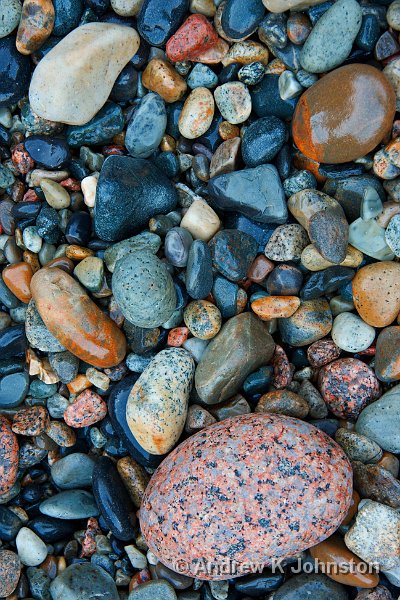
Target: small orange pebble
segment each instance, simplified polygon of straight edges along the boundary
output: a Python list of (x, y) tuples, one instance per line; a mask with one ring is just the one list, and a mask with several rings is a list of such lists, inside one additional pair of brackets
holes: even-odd
[(94, 256), (94, 252), (90, 249), (77, 245), (69, 245), (66, 249), (66, 254), (67, 258), (71, 258), (70, 259), (79, 261), (84, 259), (85, 258), (89, 257)]
[(33, 273), (37, 272), (41, 267), (39, 260), (38, 255), (29, 250), (25, 250), (23, 253), (23, 261), (28, 264), (31, 268)]
[(102, 533), (97, 520), (93, 517), (89, 518), (87, 523), (87, 527), (85, 531), (84, 537), (81, 543), (82, 545), (82, 550), (80, 554), (80, 558), (86, 558), (92, 556), (96, 551), (97, 546), (95, 539), (97, 535), (101, 535)]
[(269, 320), (275, 318), (287, 318), (293, 315), (300, 305), (300, 298), (293, 296), (266, 296), (253, 301), (250, 307), (261, 320)]
[(68, 406), (64, 413), (64, 420), (70, 427), (77, 428), (83, 428), (102, 420), (107, 415), (107, 405), (100, 395), (90, 390), (87, 389), (80, 394), (72, 404)]
[(87, 378), (84, 374), (78, 374), (77, 377), (67, 384), (68, 391), (72, 394), (77, 394), (92, 386), (92, 384)]
[(60, 185), (65, 188), (72, 192), (76, 192), (81, 190), (81, 183), (78, 181), (72, 178), (68, 178), (60, 182)]
[(12, 161), (15, 166), (21, 174), (26, 174), (36, 166), (34, 161), (29, 154), (22, 143), (15, 145), (12, 151)]
[(232, 139), (240, 136), (240, 130), (238, 126), (230, 123), (226, 121), (222, 121), (219, 125), (219, 129), (218, 127), (220, 137), (225, 141), (229, 139)]
[(169, 346), (178, 347), (182, 346), (185, 341), (186, 341), (188, 337), (189, 331), (187, 327), (178, 327), (172, 329), (169, 331), (167, 343)]
[(343, 520), (341, 525), (348, 525), (351, 521), (357, 512), (359, 501), (360, 503), (360, 497), (357, 491), (353, 490), (351, 503), (347, 514)]
[(21, 262), (19, 263), (11, 264), (4, 269), (2, 273), (3, 281), (12, 293), (23, 303), (28, 303), (32, 297), (30, 289), (30, 283), (33, 275), (33, 271), (30, 265), (25, 262)]
[(174, 152), (175, 154), (176, 148), (176, 142), (174, 138), (170, 135), (169, 134), (165, 134), (162, 139), (160, 145), (160, 150), (164, 152), (167, 151)]
[(174, 68), (172, 64), (160, 58), (153, 58), (148, 64), (143, 72), (142, 79), (143, 86), (152, 91), (157, 93), (168, 103), (176, 102), (183, 97), (187, 90), (187, 85), (185, 81)]

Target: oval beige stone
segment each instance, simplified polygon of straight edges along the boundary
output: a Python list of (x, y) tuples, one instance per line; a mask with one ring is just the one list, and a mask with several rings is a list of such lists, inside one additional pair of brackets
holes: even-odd
[[(302, 250), (301, 258), (301, 262), (309, 271), (319, 271), (335, 265), (336, 264), (326, 260), (318, 251), (312, 243)], [(340, 264), (340, 266), (351, 267), (357, 267), (363, 262), (363, 253), (352, 246), (348, 245), (346, 256), (344, 260)]]
[(140, 40), (138, 34), (133, 28), (109, 23), (88, 23), (75, 29), (59, 42), (40, 62), (35, 70), (30, 84), (29, 97), (32, 110), (41, 117), (50, 120), (75, 125), (85, 124), (96, 114), (105, 103), (120, 72), (137, 51)]
[(178, 125), (181, 135), (188, 139), (194, 139), (204, 134), (210, 127), (214, 114), (214, 99), (212, 93), (206, 88), (200, 87), (193, 90), (189, 95), (185, 102), (180, 115)]

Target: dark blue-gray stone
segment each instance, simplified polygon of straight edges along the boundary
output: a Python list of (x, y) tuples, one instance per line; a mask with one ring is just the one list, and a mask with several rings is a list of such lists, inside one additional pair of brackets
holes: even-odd
[(360, 29), (358, 33), (356, 38), (355, 43), (360, 49), (368, 51), (372, 51), (374, 49), (375, 45), (379, 38), (380, 34), (380, 29), (379, 22), (376, 16), (372, 14), (366, 14), (368, 15), (363, 15)]
[(237, 299), (239, 288), (237, 284), (232, 282), (221, 276), (217, 275), (214, 280), (214, 283), (212, 289), (212, 294), (217, 306), (220, 311), (223, 318), (229, 319), (237, 314)]
[(270, 115), (274, 115), (284, 120), (288, 120), (291, 119), (299, 97), (283, 100), (280, 96), (278, 83), (279, 79), (279, 75), (267, 74), (259, 84), (251, 89), (252, 105), (253, 109), (257, 116), (262, 117)]
[(25, 398), (29, 387), (29, 375), (25, 372), (19, 372), (11, 374), (5, 376), (0, 379), (0, 408), (12, 408), (21, 404)]
[(138, 158), (148, 158), (158, 147), (164, 134), (167, 123), (167, 115), (164, 100), (157, 94), (152, 92), (145, 95), (136, 109), (128, 125), (125, 140), (125, 144), (131, 156)]
[(84, 145), (100, 145), (111, 141), (113, 137), (122, 131), (124, 127), (124, 117), (120, 106), (112, 102), (108, 102), (103, 107), (88, 123), (78, 126), (68, 126), (66, 131), (68, 144), (72, 147), (78, 147)]
[(282, 120), (274, 116), (268, 116), (259, 119), (254, 122), (245, 129), (243, 134), (241, 148), (243, 160), (248, 167), (253, 167), (270, 162), (277, 154), (283, 145), (287, 134), (286, 127)]
[(55, 36), (63, 37), (78, 26), (83, 10), (83, 0), (53, 0), (53, 4), (55, 12), (55, 16), (54, 25), (52, 33)]
[(6, 285), (0, 275), (0, 302), (9, 309), (13, 308), (17, 308), (21, 304), (19, 300), (11, 291)]
[(188, 86), (192, 89), (199, 87), (205, 87), (211, 89), (215, 87), (218, 83), (218, 77), (214, 71), (208, 66), (200, 63), (196, 63), (186, 80)]
[(151, 46), (163, 46), (182, 23), (189, 7), (189, 0), (145, 0), (138, 16), (137, 25), (140, 34)]
[(348, 595), (345, 587), (329, 578), (325, 574), (319, 573), (302, 573), (287, 580), (274, 594), (274, 600), (309, 600), (311, 597), (319, 600), (348, 600)]
[(226, 35), (233, 40), (239, 40), (252, 34), (256, 29), (263, 18), (265, 12), (265, 8), (261, 0), (248, 0), (244, 3), (243, 0), (227, 0), (223, 10), (221, 22), (222, 28)]
[(246, 276), (247, 272), (257, 253), (257, 241), (251, 236), (241, 231), (226, 229), (218, 232), (209, 243), (214, 268), (225, 277), (231, 281), (238, 282)]
[(69, 148), (67, 143), (64, 139), (60, 138), (51, 137), (47, 135), (33, 134), (26, 139), (24, 143), (25, 148), (38, 166), (51, 170), (64, 168), (70, 160), (71, 156)]
[(315, 273), (310, 276), (300, 292), (300, 297), (305, 300), (311, 300), (332, 293), (353, 279), (355, 273), (354, 269), (347, 267), (343, 267), (339, 265), (336, 265)]
[(96, 598), (101, 598), (104, 600), (118, 600), (119, 596), (116, 585), (112, 577), (103, 569), (95, 565), (88, 562), (72, 564), (63, 571), (51, 582), (50, 591), (52, 600), (92, 600)]
[(208, 192), (213, 197), (215, 206), (221, 210), (239, 212), (261, 223), (286, 223), (288, 215), (284, 192), (277, 170), (273, 165), (264, 164), (252, 169), (246, 169), (217, 176), (211, 179), (208, 184)]
[(106, 159), (101, 170), (96, 193), (96, 202), (94, 212), (94, 222), (96, 235), (100, 238), (107, 241), (118, 241), (126, 238), (144, 229), (148, 224), (149, 219), (158, 214), (164, 214), (174, 210), (177, 204), (177, 194), (175, 188), (166, 176), (149, 161), (144, 159), (113, 155)]
[(185, 281), (188, 294), (195, 299), (203, 299), (207, 297), (211, 290), (213, 283), (212, 261), (210, 251), (206, 243), (201, 240), (195, 240), (190, 247), (186, 271), (186, 277)]
[(0, 107), (8, 106), (17, 102), (27, 94), (30, 82), (31, 68), (30, 57), (20, 54), (16, 48), (15, 36), (11, 35), (0, 39)]

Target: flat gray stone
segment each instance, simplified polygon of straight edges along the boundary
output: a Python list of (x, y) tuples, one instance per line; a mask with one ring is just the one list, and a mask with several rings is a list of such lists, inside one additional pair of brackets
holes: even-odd
[(44, 352), (60, 352), (66, 350), (50, 332), (45, 325), (39, 313), (33, 300), (31, 300), (28, 305), (26, 313), (26, 319), (25, 324), (26, 336), (32, 347)]
[[(52, 600), (119, 600), (119, 596), (116, 585), (112, 577), (103, 569), (91, 563), (83, 563), (70, 565), (59, 575), (51, 582), (50, 591)], [(154, 596), (151, 600), (155, 600)]]
[(41, 513), (53, 517), (68, 520), (81, 519), (98, 516), (99, 512), (97, 505), (92, 494), (84, 490), (75, 489), (61, 492), (45, 500), (40, 504), (39, 509)]
[(164, 100), (157, 94), (152, 92), (144, 96), (134, 113), (129, 123), (126, 131), (125, 144), (131, 156), (138, 158), (148, 158), (158, 147), (164, 134), (167, 123), (167, 115)]
[(88, 455), (81, 453), (73, 453), (62, 458), (53, 464), (51, 468), (51, 475), (55, 484), (62, 489), (73, 489), (92, 486), (92, 475), (94, 466), (94, 462)]
[(132, 591), (129, 595), (128, 600), (177, 600), (177, 596), (174, 589), (171, 584), (166, 581), (150, 581), (139, 586)]
[(400, 384), (388, 391), (380, 398), (365, 408), (361, 413), (356, 423), (355, 430), (359, 433), (364, 435), (377, 443), (384, 450), (395, 453), (400, 453)]

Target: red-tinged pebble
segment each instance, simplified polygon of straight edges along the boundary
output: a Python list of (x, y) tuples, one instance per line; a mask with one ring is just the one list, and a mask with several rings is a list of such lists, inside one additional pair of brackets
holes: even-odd
[(82, 548), (80, 558), (86, 558), (90, 557), (95, 553), (97, 548), (95, 536), (103, 534), (99, 526), (97, 519), (93, 517), (88, 519), (87, 525), (82, 542), (81, 541)]
[(327, 339), (322, 339), (324, 340), (319, 340), (310, 345), (307, 351), (307, 357), (309, 362), (311, 366), (316, 368), (321, 367), (339, 358), (341, 351), (339, 347), (331, 340)]
[(22, 201), (25, 202), (35, 202), (40, 201), (40, 198), (39, 197), (33, 189), (28, 189), (30, 190), (27, 190), (23, 197)]
[(35, 163), (34, 161), (24, 147), (23, 143), (19, 143), (12, 150), (12, 161), (13, 163), (21, 174), (26, 174), (34, 168)]
[(380, 386), (373, 370), (360, 360), (351, 358), (337, 360), (322, 368), (319, 374), (318, 380), (320, 391), (329, 409), (335, 416), (351, 420), (356, 420), (361, 411), (370, 403), (378, 398), (380, 393)]
[(187, 327), (177, 327), (169, 331), (167, 345), (175, 347), (181, 347), (186, 340), (187, 340), (189, 331)]
[(95, 423), (103, 419), (107, 413), (107, 404), (98, 394), (90, 390), (84, 390), (76, 399), (64, 412), (64, 420), (70, 427), (79, 428), (86, 427)]
[(19, 263), (11, 264), (4, 269), (2, 273), (3, 281), (13, 294), (23, 303), (29, 303), (31, 296), (30, 284), (34, 273), (30, 265), (25, 262), (21, 262)]
[(205, 16), (200, 14), (192, 14), (186, 20), (173, 36), (168, 41), (166, 47), (166, 53), (169, 59), (174, 62), (190, 60), (200, 53), (212, 48), (219, 40), (217, 33)]
[(7, 493), (11, 489), (15, 482), (17, 477), (18, 463), (18, 453), (19, 449), (17, 439), (15, 435), (12, 431), (8, 420), (0, 414), (0, 496)]
[(20, 410), (15, 414), (12, 425), (12, 431), (17, 434), (28, 436), (35, 436), (41, 434), (47, 429), (49, 422), (49, 416), (45, 407), (39, 405)]
[(102, 150), (102, 154), (107, 157), (107, 156), (114, 155), (125, 155), (126, 152), (123, 146), (114, 144), (116, 145), (108, 145), (103, 147)]
[(10, 550), (0, 550), (0, 597), (6, 597), (11, 595), (16, 588), (19, 580), (21, 569), (21, 564), (17, 554)]
[(72, 178), (68, 178), (60, 182), (60, 185), (68, 190), (72, 192), (76, 192), (81, 190), (81, 186), (80, 182)]
[(76, 280), (59, 268), (43, 268), (32, 276), (31, 291), (38, 311), (46, 326), (65, 348), (77, 356), (82, 360), (96, 367), (102, 368), (115, 366), (121, 362), (125, 356), (126, 350), (126, 341), (125, 337), (115, 324), (89, 297), (83, 288), (78, 284)]
[(274, 354), (271, 360), (271, 365), (273, 366), (274, 372), (272, 382), (273, 386), (278, 389), (283, 389), (287, 387), (290, 383), (292, 379), (294, 371), (293, 365), (291, 365), (285, 352), (281, 346), (276, 345)]
[(51, 421), (46, 431), (47, 436), (60, 447), (71, 447), (75, 445), (76, 441), (76, 435), (73, 429), (69, 427), (66, 423), (59, 421)]
[(129, 592), (138, 587), (138, 586), (151, 580), (151, 575), (148, 569), (144, 569), (137, 573), (131, 578), (129, 585)]
[[(168, 455), (160, 465), (147, 486), (140, 510), (141, 531), (148, 546), (164, 565), (172, 569), (178, 565), (181, 574), (207, 579), (229, 579), (248, 572), (248, 563), (270, 565), (276, 558), (293, 556), (325, 539), (335, 531), (347, 513), (350, 504), (352, 487), (351, 467), (342, 449), (326, 434), (306, 422), (282, 415), (257, 413), (230, 418), (210, 426), (190, 437)], [(235, 568), (233, 575), (223, 567), (234, 560)], [(213, 564), (213, 569), (204, 568), (199, 575), (199, 564)]]

